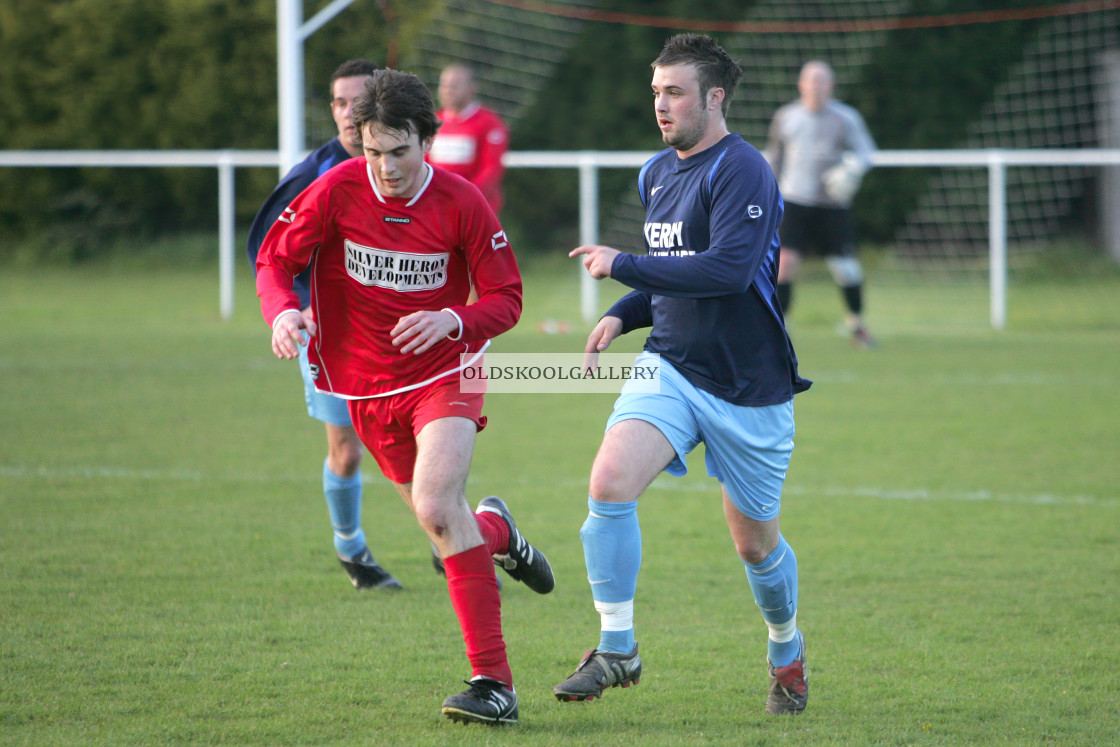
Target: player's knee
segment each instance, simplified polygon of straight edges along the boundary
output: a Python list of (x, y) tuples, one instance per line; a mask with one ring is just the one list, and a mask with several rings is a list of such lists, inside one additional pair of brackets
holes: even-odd
[(412, 498), (413, 511), (419, 524), (430, 536), (442, 536), (446, 534), (449, 523), (449, 516), (442, 502), (428, 499), (424, 496), (414, 492)]
[(755, 564), (759, 563), (766, 559), (773, 548), (768, 549), (756, 541), (750, 541), (744, 540), (736, 542), (736, 550), (740, 558), (746, 563)]
[(349, 474), (355, 474), (360, 466), (362, 458), (362, 447), (358, 444), (345, 443), (338, 451), (337, 455), (340, 466)]
[(859, 286), (863, 281), (863, 273), (861, 264), (857, 257), (843, 256), (835, 256), (826, 258), (826, 263), (836, 285), (843, 287)]
[(592, 471), (589, 487), (589, 495), (595, 500), (607, 502), (623, 502), (633, 500), (637, 497), (636, 493), (629, 487), (625, 472), (619, 465), (596, 463)]
[(344, 478), (350, 478), (357, 474), (361, 463), (364, 447), (356, 435), (352, 438), (328, 438), (328, 465), (332, 472)]
[(762, 562), (774, 551), (780, 540), (775, 530), (762, 531), (763, 524), (758, 524), (759, 530), (747, 532), (733, 532), (732, 537), (737, 553), (742, 560), (748, 563), (754, 564)]

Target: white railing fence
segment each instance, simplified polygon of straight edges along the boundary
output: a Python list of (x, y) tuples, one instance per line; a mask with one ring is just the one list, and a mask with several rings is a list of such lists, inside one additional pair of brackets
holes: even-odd
[(186, 151), (163, 150), (107, 151), (0, 151), (0, 167), (206, 167), (218, 169), (219, 244), (219, 298), (220, 312), (223, 319), (231, 318), (234, 310), (235, 244), (235, 186), (234, 171), (236, 167), (276, 167), (280, 162), (280, 155), (275, 151), (223, 150), (213, 151), (194, 150)]
[[(993, 328), (1000, 331), (1006, 327), (1007, 247), (1006, 169), (1019, 166), (1120, 166), (1120, 149), (1032, 149), (1016, 150), (992, 149), (984, 150), (900, 150), (876, 152), (873, 162), (876, 167), (982, 167), (988, 171), (989, 193), (989, 259), (990, 321)], [(279, 167), (282, 155), (275, 151), (218, 150), (214, 151), (76, 151), (0, 151), (0, 167), (203, 167), (218, 168), (219, 226), (219, 293), (221, 317), (228, 319), (234, 312), (235, 234), (234, 207), (235, 167)], [(597, 244), (599, 232), (599, 200), (598, 171), (604, 168), (639, 168), (654, 153), (630, 151), (582, 151), (578, 152), (526, 151), (506, 153), (505, 161), (507, 168), (574, 168), (579, 170), (580, 198), (580, 243)], [(581, 316), (586, 323), (598, 316), (598, 284), (581, 271)]]

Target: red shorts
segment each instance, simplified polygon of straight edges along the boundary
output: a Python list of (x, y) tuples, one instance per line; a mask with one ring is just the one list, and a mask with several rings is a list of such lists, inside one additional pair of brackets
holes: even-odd
[(482, 415), (483, 397), (481, 393), (461, 393), (459, 376), (453, 374), (421, 388), (394, 395), (349, 401), (349, 413), (358, 436), (377, 462), (383, 474), (395, 484), (412, 483), (417, 450), (416, 436), (424, 426), (435, 420), (448, 417), (462, 417), (474, 421), (479, 432), (485, 427), (487, 418)]

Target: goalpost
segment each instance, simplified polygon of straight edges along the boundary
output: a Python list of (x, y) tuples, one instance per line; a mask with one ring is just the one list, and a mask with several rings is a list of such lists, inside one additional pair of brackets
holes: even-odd
[(279, 168), (281, 178), (300, 160), (305, 149), (304, 112), (304, 42), (307, 38), (351, 4), (354, 0), (334, 0), (304, 24), (303, 19), (303, 0), (277, 0), (277, 43)]

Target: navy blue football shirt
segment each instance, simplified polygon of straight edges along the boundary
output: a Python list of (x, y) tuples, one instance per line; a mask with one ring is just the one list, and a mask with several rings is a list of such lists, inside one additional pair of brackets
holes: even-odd
[[(250, 228), (247, 244), (247, 252), (250, 263), (255, 274), (257, 255), (269, 230), (286, 207), (317, 178), (334, 166), (352, 157), (336, 137), (319, 147), (289, 171), (273, 191), (258, 212)], [(306, 270), (295, 278), (293, 287), (298, 296), (301, 310), (310, 304), (310, 270)]]
[(787, 333), (775, 290), (780, 245), (778, 235), (784, 206), (771, 169), (760, 153), (737, 134), (729, 134), (714, 146), (682, 160), (673, 148), (663, 151), (644, 164), (639, 176), (639, 190), (647, 214), (644, 229), (646, 256), (620, 254), (612, 264), (611, 277), (636, 290), (621, 298), (606, 314), (621, 318), (624, 331), (653, 326), (644, 349), (661, 355), (698, 388), (737, 405), (765, 406), (783, 403), (812, 384), (798, 375), (796, 356)]

